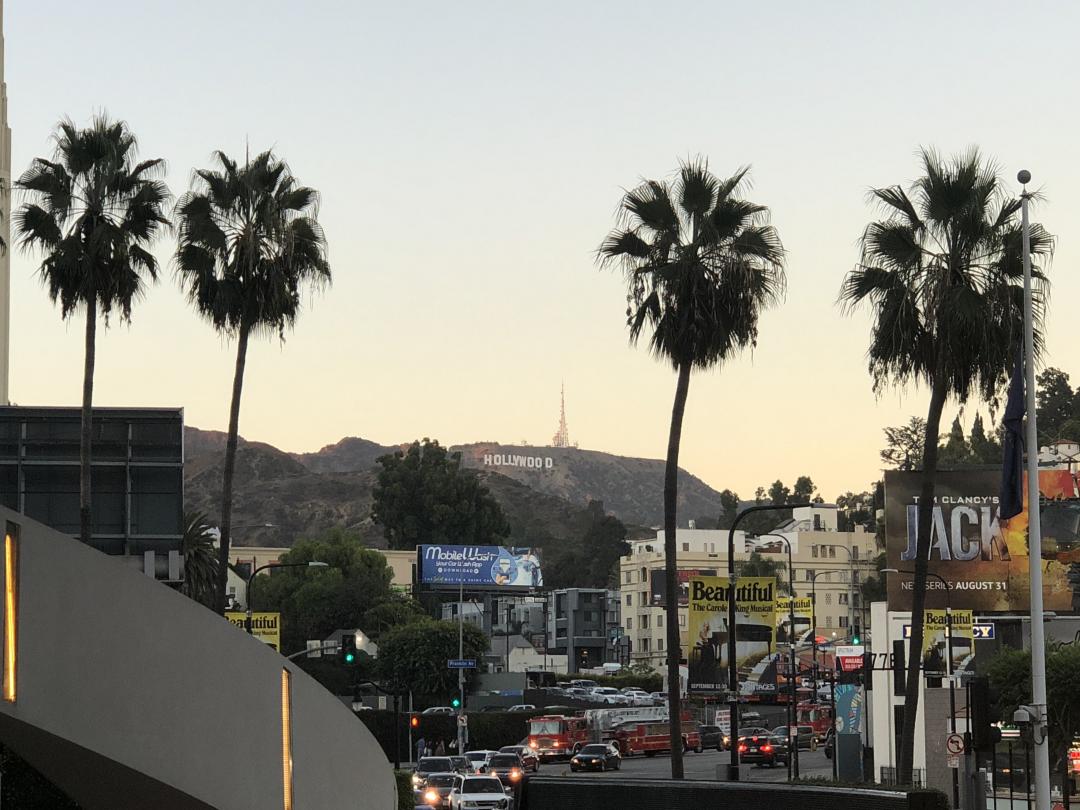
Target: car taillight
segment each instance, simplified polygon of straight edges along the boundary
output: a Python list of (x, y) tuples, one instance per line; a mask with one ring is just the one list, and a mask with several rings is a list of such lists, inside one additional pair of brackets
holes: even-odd
[(560, 746), (560, 742), (558, 741), (554, 741), (552, 746), (556, 748)]
[(770, 744), (766, 744), (761, 746), (760, 750), (765, 753), (771, 753), (774, 747)]
[(530, 748), (536, 749), (538, 746), (537, 742), (534, 740), (535, 741), (530, 741), (528, 744)]
[(748, 749), (747, 745), (743, 743), (741, 743), (738, 747), (738, 751), (741, 753), (745, 753)]

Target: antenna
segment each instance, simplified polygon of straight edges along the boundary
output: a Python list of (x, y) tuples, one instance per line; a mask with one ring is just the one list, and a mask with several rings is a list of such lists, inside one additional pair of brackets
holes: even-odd
[(569, 439), (566, 417), (565, 406), (565, 386), (563, 381), (560, 390), (560, 416), (558, 428), (552, 439), (552, 447), (566, 448), (571, 446)]

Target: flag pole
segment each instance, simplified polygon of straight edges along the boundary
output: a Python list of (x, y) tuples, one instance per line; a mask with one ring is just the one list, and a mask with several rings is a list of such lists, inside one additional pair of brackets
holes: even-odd
[(1036, 810), (1051, 809), (1048, 740), (1046, 721), (1047, 696), (1046, 691), (1045, 633), (1043, 617), (1040, 496), (1038, 463), (1039, 449), (1037, 435), (1033, 309), (1028, 204), (1030, 196), (1026, 188), (1031, 179), (1030, 171), (1021, 170), (1016, 178), (1024, 187), (1021, 195), (1023, 272), (1024, 276), (1024, 323), (1026, 402), (1026, 446), (1027, 468), (1030, 605), (1030, 630), (1033, 708), (1037, 716), (1031, 719), (1033, 727)]

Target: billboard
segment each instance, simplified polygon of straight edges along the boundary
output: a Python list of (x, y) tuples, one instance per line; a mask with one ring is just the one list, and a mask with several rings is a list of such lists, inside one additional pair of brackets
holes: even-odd
[[(685, 608), (689, 603), (689, 581), (692, 577), (701, 576), (715, 576), (718, 572), (715, 568), (707, 569), (677, 569), (677, 577), (679, 593), (679, 605)], [(667, 605), (665, 570), (662, 568), (650, 570), (650, 605), (654, 607), (663, 607)]]
[(419, 545), (417, 549), (418, 561), (417, 568), (420, 585), (438, 588), (454, 589), (458, 588), (504, 590), (533, 589), (543, 586), (539, 549), (527, 547), (515, 547), (444, 545)]
[(924, 611), (924, 629), (922, 657), (924, 672), (944, 673), (948, 671), (947, 659), (948, 653), (948, 634), (952, 633), (953, 672), (959, 671), (969, 662), (973, 653), (973, 612), (969, 610), (952, 610), (952, 626), (950, 630), (946, 611), (941, 609), (929, 609)]
[[(280, 612), (252, 612), (252, 619), (253, 636), (280, 652), (280, 635), (281, 627)], [(246, 630), (246, 613), (241, 611), (229, 611), (224, 614), (228, 621), (242, 630)]]
[[(790, 632), (792, 608), (791, 604), (792, 598), (785, 596), (777, 598), (775, 607), (776, 629), (776, 642), (781, 643), (790, 643)], [(797, 639), (810, 630), (813, 614), (813, 602), (811, 597), (795, 597), (794, 602), (795, 639)]]
[[(728, 600), (731, 582), (725, 577), (692, 577), (689, 582), (688, 657), (689, 691), (706, 692), (719, 692), (727, 689)], [(738, 666), (753, 668), (774, 649), (776, 581), (770, 577), (740, 577), (736, 583), (735, 603), (736, 613), (736, 654)]]
[[(929, 569), (948, 583), (953, 608), (989, 612), (1027, 611), (1029, 603), (1026, 485), (1024, 511), (1010, 520), (998, 520), (1001, 471), (997, 470), (939, 471), (936, 481)], [(1041, 511), (1043, 534), (1041, 554), (1044, 579), (1044, 608), (1066, 613), (1080, 606), (1080, 593), (1070, 580), (1070, 568), (1080, 564), (1080, 503), (1077, 499), (1077, 476), (1066, 470), (1044, 470), (1040, 472), (1040, 488), (1044, 501)], [(911, 571), (914, 565), (921, 473), (890, 471), (885, 474), (885, 526), (888, 567)], [(911, 577), (893, 575), (888, 576), (888, 605), (890, 610), (911, 610)], [(943, 585), (931, 577), (927, 584), (926, 607), (945, 608)]]

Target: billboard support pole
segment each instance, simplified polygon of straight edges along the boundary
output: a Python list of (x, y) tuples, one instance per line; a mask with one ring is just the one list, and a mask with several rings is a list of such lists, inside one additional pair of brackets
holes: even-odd
[[(465, 680), (464, 669), (459, 669), (458, 676), (459, 699), (460, 703), (458, 712), (459, 718), (457, 723), (458, 755), (463, 755), (465, 750), (464, 729), (459, 717), (465, 713), (465, 693), (464, 684)], [(463, 642), (463, 580), (459, 585), (458, 617), (459, 631), (459, 659), (464, 659)]]
[(1031, 179), (1029, 171), (1021, 170), (1017, 178), (1024, 186), (1021, 196), (1023, 273), (1024, 279), (1024, 323), (1026, 403), (1026, 449), (1028, 493), (1029, 565), (1033, 707), (1038, 715), (1033, 719), (1036, 802), (1037, 810), (1048, 810), (1051, 806), (1049, 768), (1048, 736), (1046, 732), (1046, 710), (1047, 700), (1042, 573), (1040, 495), (1038, 461), (1037, 407), (1035, 381), (1035, 370), (1032, 279), (1028, 209), (1030, 195), (1025, 186)]

